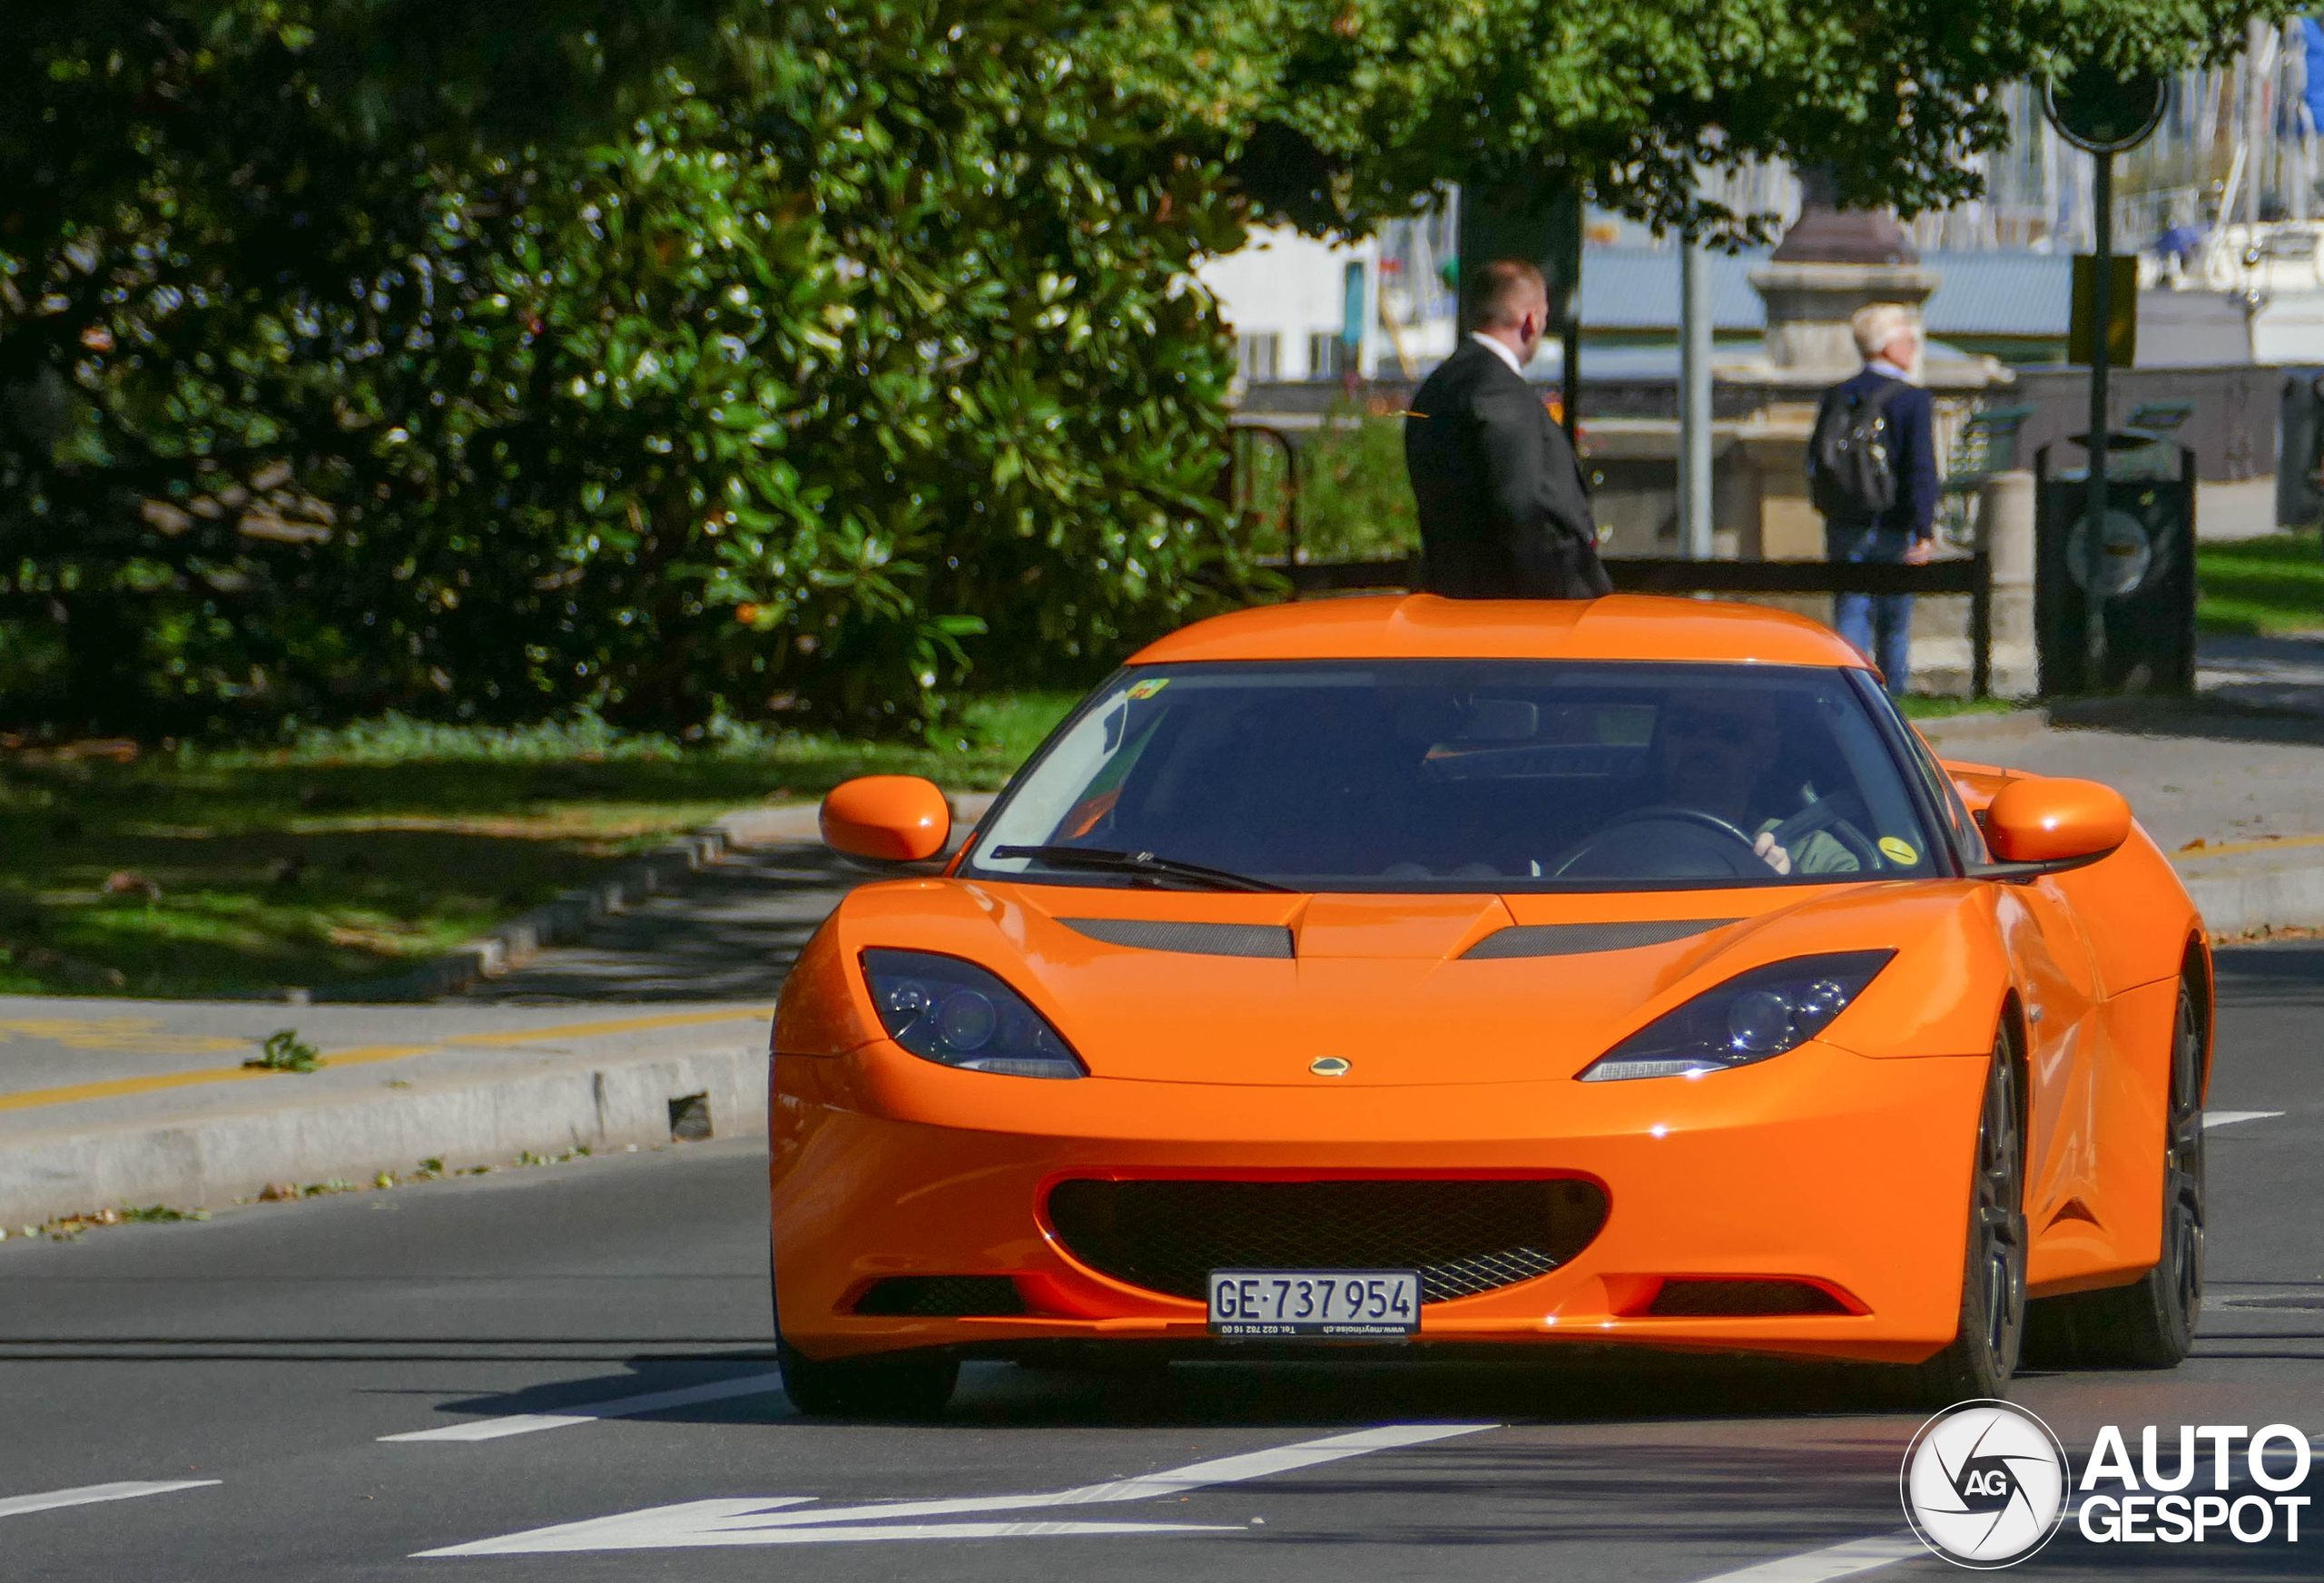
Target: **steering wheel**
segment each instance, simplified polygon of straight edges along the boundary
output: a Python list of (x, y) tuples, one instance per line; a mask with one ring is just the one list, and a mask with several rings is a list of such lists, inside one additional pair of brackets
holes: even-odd
[(1858, 860), (1861, 872), (1871, 873), (1886, 867), (1873, 841), (1845, 816), (1848, 808), (1864, 811), (1862, 795), (1850, 790), (1818, 801), (1780, 823), (1769, 832), (1776, 845), (1791, 851), (1798, 841), (1819, 830), (1827, 831)]
[[(1602, 848), (1617, 844), (1617, 839), (1627, 834), (1633, 842), (1644, 832), (1640, 827), (1657, 824), (1671, 828), (1677, 842), (1658, 847), (1654, 855), (1665, 860), (1686, 857), (1689, 847), (1724, 866), (1709, 871), (1681, 867), (1675, 872), (1666, 870), (1651, 875), (1658, 878), (1691, 878), (1751, 874), (1770, 871), (1754, 850), (1754, 838), (1729, 821), (1698, 809), (1665, 804), (1635, 810), (1614, 818), (1572, 848), (1553, 865), (1552, 876), (1565, 877)], [(1701, 839), (1705, 834), (1719, 839), (1708, 842)], [(1639, 877), (1634, 869), (1628, 877)]]

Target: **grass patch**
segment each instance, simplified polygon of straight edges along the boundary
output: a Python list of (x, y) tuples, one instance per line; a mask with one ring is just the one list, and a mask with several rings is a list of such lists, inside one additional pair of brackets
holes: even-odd
[(1963, 696), (1927, 694), (1906, 694), (1897, 700), (1900, 713), (1909, 719), (1934, 719), (1976, 715), (1999, 715), (2011, 713), (2030, 705), (2033, 701), (2000, 698), (1975, 699)]
[(810, 801), (851, 775), (877, 772), (921, 773), (953, 790), (997, 789), (1077, 699), (1077, 694), (1030, 693), (985, 698), (968, 707), (960, 734), (941, 747), (867, 743), (800, 733), (732, 732), (697, 744), (614, 731), (594, 719), (518, 730), (448, 727), (393, 719), (307, 733), (274, 750), (0, 753), (0, 992), (202, 996), (359, 979), (403, 971), (571, 887), (602, 877), (626, 858), (731, 810), (764, 802)]
[(2201, 544), (2198, 550), (2197, 629), (2207, 634), (2270, 636), (2324, 630), (2324, 538), (2314, 529), (2248, 539)]

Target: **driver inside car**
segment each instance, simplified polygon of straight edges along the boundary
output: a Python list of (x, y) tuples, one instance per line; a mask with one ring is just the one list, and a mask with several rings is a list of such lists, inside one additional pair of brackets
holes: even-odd
[(1764, 693), (1706, 690), (1673, 693), (1664, 705), (1658, 733), (1663, 801), (1711, 815), (1752, 836), (1752, 851), (1779, 875), (1858, 872), (1859, 860), (1828, 832), (1819, 830), (1805, 834), (1789, 848), (1777, 844), (1773, 833), (1784, 819), (1763, 815), (1762, 782), (1771, 781), (1783, 755), (1784, 733), (1772, 699)]

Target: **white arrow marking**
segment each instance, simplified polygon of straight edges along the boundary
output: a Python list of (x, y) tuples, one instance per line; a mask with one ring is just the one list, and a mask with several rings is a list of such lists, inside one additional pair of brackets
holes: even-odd
[(1901, 1534), (1856, 1539), (1821, 1549), (1772, 1560), (1703, 1579), (1700, 1583), (1826, 1583), (1929, 1555), (1929, 1550), (1908, 1531)]
[(74, 1506), (131, 1499), (192, 1488), (214, 1486), (222, 1482), (218, 1479), (163, 1481), (122, 1481), (62, 1490), (44, 1493), (0, 1498), (0, 1517)]
[(2280, 1111), (2241, 1111), (2213, 1110), (2205, 1112), (2203, 1126), (2207, 1129), (2255, 1120), (2279, 1117), (2286, 1113)]
[[(1000, 1538), (1067, 1533), (1223, 1531), (1196, 1525), (1033, 1522), (900, 1524), (891, 1519), (1142, 1500), (1312, 1467), (1377, 1450), (1402, 1448), (1480, 1432), (1498, 1425), (1473, 1423), (1449, 1425), (1393, 1425), (1206, 1461), (1144, 1476), (1039, 1494), (887, 1501), (806, 1511), (780, 1511), (809, 1501), (805, 1497), (724, 1499), (688, 1502), (532, 1530), (419, 1553), (428, 1557), (619, 1549), (761, 1545), (876, 1538)], [(830, 1526), (879, 1522), (879, 1528)]]
[(769, 1372), (709, 1382), (700, 1385), (571, 1406), (552, 1413), (524, 1414), (480, 1420), (419, 1431), (409, 1431), (378, 1438), (388, 1442), (478, 1441), (615, 1418), (636, 1415), (729, 1398), (777, 1391), (783, 1388), (780, 1372)]

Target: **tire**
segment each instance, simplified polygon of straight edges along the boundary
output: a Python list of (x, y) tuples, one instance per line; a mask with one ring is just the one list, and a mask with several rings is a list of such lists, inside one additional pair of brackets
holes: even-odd
[(2027, 1232), (2024, 1205), (2026, 1148), (2017, 1098), (2017, 1059), (2007, 1034), (1998, 1038), (1991, 1058), (1981, 1110), (1971, 1195), (1958, 1331), (1954, 1341), (1935, 1356), (1905, 1371), (1906, 1391), (1915, 1405), (1935, 1408), (1969, 1400), (2003, 1398), (2015, 1372), (2024, 1331)]
[(784, 1343), (778, 1342), (778, 1357), (786, 1392), (796, 1408), (808, 1416), (884, 1420), (920, 1420), (939, 1417), (954, 1392), (960, 1367), (955, 1358), (921, 1354), (822, 1362), (809, 1359)]
[(808, 1416), (910, 1421), (933, 1418), (940, 1414), (956, 1389), (959, 1367), (957, 1359), (923, 1353), (823, 1362), (804, 1357), (783, 1339), (779, 1296), (770, 1247), (770, 1298), (778, 1359), (786, 1393), (796, 1409)]
[(2032, 1305), (2028, 1344), (2031, 1356), (2046, 1366), (2068, 1368), (2170, 1369), (2189, 1356), (2201, 1308), (2204, 1244), (2203, 1034), (2193, 989), (2182, 981), (2174, 1025), (2164, 1150), (2162, 1257), (2154, 1267), (2128, 1285), (2040, 1301)]

